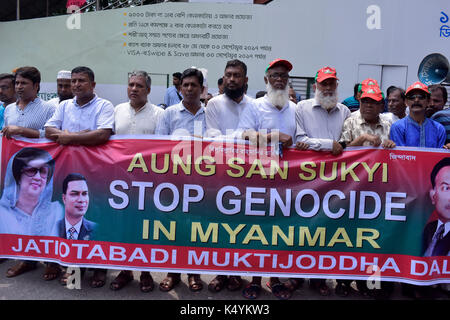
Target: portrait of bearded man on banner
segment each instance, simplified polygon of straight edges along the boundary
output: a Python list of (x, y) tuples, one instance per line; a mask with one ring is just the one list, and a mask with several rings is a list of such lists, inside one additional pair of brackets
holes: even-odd
[(3, 188), (3, 193), (0, 199), (0, 233), (25, 235), (48, 236), (52, 235), (52, 228), (58, 219), (62, 218), (63, 212), (61, 204), (57, 201), (52, 202), (53, 186), (53, 175), (55, 166), (55, 162), (51, 155), (46, 151), (38, 148), (26, 147), (17, 152), (10, 159), (6, 171)]

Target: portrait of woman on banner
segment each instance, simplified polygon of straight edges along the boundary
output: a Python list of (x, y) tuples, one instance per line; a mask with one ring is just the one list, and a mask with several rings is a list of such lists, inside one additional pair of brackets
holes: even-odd
[(43, 236), (50, 236), (53, 227), (58, 219), (61, 219), (63, 212), (61, 204), (58, 201), (52, 202), (53, 185), (53, 177), (55, 161), (47, 151), (36, 148), (27, 147), (22, 149), (12, 156), (8, 163), (7, 169), (5, 175), (3, 191), (0, 201), (0, 233)]

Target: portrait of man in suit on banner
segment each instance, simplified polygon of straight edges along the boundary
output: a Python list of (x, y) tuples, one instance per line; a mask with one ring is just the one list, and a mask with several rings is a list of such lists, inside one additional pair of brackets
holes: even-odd
[(82, 175), (78, 173), (72, 173), (67, 175), (63, 182), (62, 197), (65, 209), (64, 208), (65, 213), (64, 218), (58, 221), (56, 225), (56, 231), (58, 236), (66, 239), (83, 240), (92, 240), (97, 224), (88, 220), (84, 217), (89, 207), (89, 192), (86, 178)]
[(450, 252), (450, 168), (450, 158), (448, 157), (438, 162), (434, 167), (430, 175), (432, 187), (429, 192), (432, 203), (435, 207), (435, 210), (432, 216), (436, 216), (438, 218), (430, 220), (425, 227), (423, 234), (423, 256), (448, 256)]

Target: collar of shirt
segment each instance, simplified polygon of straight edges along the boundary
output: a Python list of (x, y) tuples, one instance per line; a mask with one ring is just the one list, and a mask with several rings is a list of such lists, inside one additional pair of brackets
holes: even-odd
[(184, 105), (182, 100), (178, 105), (179, 105), (179, 111), (182, 112), (184, 111), (189, 113), (193, 115), (194, 116), (196, 116), (200, 114), (205, 112), (205, 107), (201, 105), (197, 112), (194, 114), (196, 115), (192, 114)]
[(238, 103), (229, 97), (228, 97), (225, 93), (221, 95), (223, 95), (223, 99), (224, 99), (229, 102), (238, 105), (244, 105), (250, 102), (251, 100), (252, 99), (245, 94), (244, 93), (242, 100)]
[(408, 113), (407, 117), (408, 121), (409, 122), (418, 127), (425, 126), (429, 121), (428, 117), (427, 119), (426, 117), (425, 119), (421, 125), (419, 125)]
[(23, 112), (28, 109), (28, 107), (39, 102), (41, 98), (37, 97), (31, 101), (26, 105), (24, 109), (21, 109), (18, 104), (19, 101), (16, 101), (15, 104), (17, 110), (21, 112)]
[(134, 114), (140, 113), (141, 112), (148, 108), (149, 108), (150, 104), (148, 101), (137, 111), (131, 106), (131, 102), (127, 103), (129, 104), (130, 111)]
[[(365, 125), (369, 126), (373, 125), (372, 123), (368, 123), (362, 116), (359, 112), (358, 118), (357, 116), (356, 119), (356, 124), (360, 126), (364, 124)], [(382, 123), (382, 120), (380, 116), (378, 116), (378, 120), (376, 124), (376, 127), (383, 127)]]
[(77, 233), (77, 239), (80, 233), (82, 223), (82, 219), (76, 224), (73, 226), (68, 221), (65, 217), (65, 220), (66, 234), (69, 234), (69, 230), (71, 227), (74, 227)]
[[(450, 230), (450, 221), (446, 222), (444, 226), (444, 230), (443, 237), (445, 237)], [(438, 221), (437, 227), (435, 231), (436, 232), (442, 224), (444, 224), (439, 218)]]
[(81, 106), (77, 103), (76, 98), (75, 96), (73, 99), (73, 103), (76, 107), (81, 108), (85, 108), (87, 107), (96, 101), (98, 97), (95, 93), (93, 98), (94, 99), (92, 99), (87, 103)]

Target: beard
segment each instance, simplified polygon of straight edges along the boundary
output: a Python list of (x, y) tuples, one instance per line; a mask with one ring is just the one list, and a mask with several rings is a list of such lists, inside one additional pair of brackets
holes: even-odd
[(266, 85), (267, 95), (268, 100), (275, 106), (278, 107), (284, 107), (289, 101), (289, 86), (286, 85), (285, 89), (277, 89), (273, 88), (271, 84), (267, 83)]
[(317, 88), (316, 89), (315, 94), (315, 98), (318, 103), (327, 110), (329, 110), (336, 106), (338, 101), (338, 96), (336, 91), (330, 96), (325, 96), (322, 91)]
[(245, 89), (246, 89), (245, 85), (240, 88), (232, 89), (225, 87), (224, 88), (224, 94), (233, 100), (239, 98), (244, 95)]

